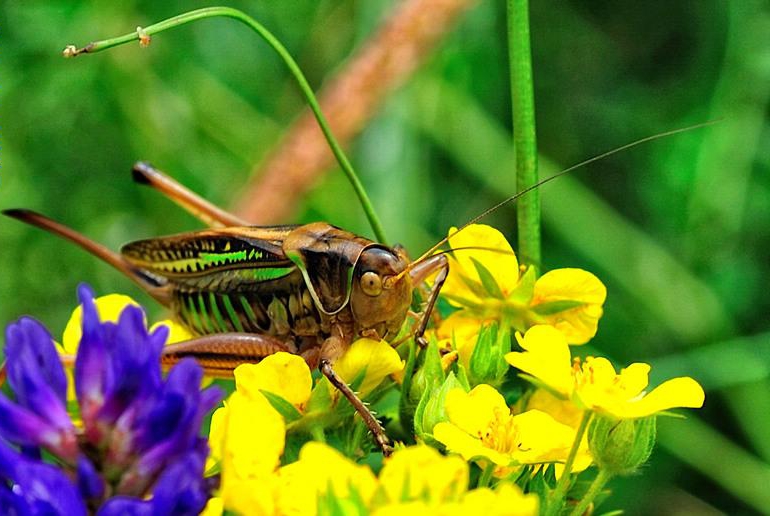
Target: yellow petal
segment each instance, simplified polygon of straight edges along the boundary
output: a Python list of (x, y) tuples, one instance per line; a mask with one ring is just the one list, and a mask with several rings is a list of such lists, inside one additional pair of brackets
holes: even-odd
[[(94, 299), (101, 322), (117, 322), (122, 311), (129, 305), (138, 306), (140, 305), (128, 296), (117, 294), (111, 294)], [(66, 354), (76, 354), (82, 334), (82, 307), (79, 305), (74, 311), (65, 327), (62, 340), (62, 346)]]
[(170, 319), (166, 319), (153, 324), (150, 329), (151, 332), (156, 330), (160, 326), (166, 326), (169, 330), (169, 335), (166, 344), (173, 344), (190, 340), (195, 337), (186, 327)]
[(444, 457), (435, 449), (425, 445), (418, 445), (397, 450), (386, 462), (379, 476), (380, 483), (389, 501), (394, 502), (417, 499), (433, 502), (442, 502), (458, 500), (467, 487), (469, 471), (468, 464), (458, 457)]
[(224, 508), (224, 504), (222, 498), (216, 496), (209, 499), (204, 509), (200, 514), (200, 516), (222, 516)]
[(224, 438), (221, 450), (223, 465), (223, 475), (230, 474), (242, 478), (247, 478), (264, 474), (272, 474), (278, 464), (283, 451), (285, 436), (285, 425), (282, 417), (261, 394), (249, 396), (236, 391), (228, 398), (226, 415), (224, 419)]
[(452, 389), (447, 395), (445, 405), (446, 411), (451, 423), (467, 433), (474, 436), (480, 435), (486, 431), (490, 423), (495, 417), (497, 410), (509, 414), (509, 409), (502, 395), (494, 388), (485, 384), (480, 384), (467, 393), (461, 388)]
[(582, 403), (587, 407), (599, 410), (615, 410), (611, 408), (639, 396), (648, 383), (649, 364), (636, 363), (622, 370), (620, 374), (616, 374), (615, 370), (610, 361), (603, 357), (587, 357), (578, 374), (577, 384), (578, 384), (577, 394)]
[(214, 411), (211, 418), (208, 443), (209, 443), (209, 457), (206, 466), (206, 471), (217, 462), (221, 460), (222, 454), (222, 449), (225, 433), (225, 426), (227, 422), (227, 414), (228, 406), (218, 408)]
[(478, 332), (483, 321), (465, 315), (465, 311), (460, 310), (453, 313), (448, 317), (442, 321), (437, 331), (437, 336), (439, 340), (448, 339), (450, 343), (454, 343), (455, 348), (458, 352), (461, 364), (468, 368), (470, 360), (478, 338)]
[(404, 364), (397, 351), (386, 342), (365, 338), (356, 340), (343, 356), (334, 364), (334, 368), (338, 375), (348, 383), (353, 382), (361, 372), (365, 371), (364, 380), (358, 388), (359, 395), (365, 396), (381, 383), (384, 378), (393, 373), (403, 369)]
[(637, 396), (648, 386), (649, 380), (649, 372), (651, 368), (647, 363), (634, 363), (623, 369), (618, 377), (619, 382), (622, 388), (629, 398)]
[(517, 339), (524, 352), (513, 352), (506, 354), (505, 358), (509, 364), (538, 379), (551, 389), (567, 398), (571, 396), (574, 383), (572, 374), (571, 355), (566, 339), (562, 333), (551, 326), (543, 325), (537, 325), (529, 329), (523, 337), (517, 333)]
[(334, 496), (343, 499), (349, 497), (353, 488), (367, 506), (377, 487), (376, 478), (368, 466), (359, 465), (348, 459), (336, 450), (324, 444), (311, 441), (304, 445), (300, 452), (299, 460), (281, 468), (278, 473), (278, 483), (277, 514), (312, 515), (317, 514), (317, 500), (331, 491)]
[(575, 438), (575, 429), (557, 422), (552, 416), (538, 410), (530, 410), (512, 417), (518, 433), (519, 443), (512, 456), (520, 463), (532, 464), (549, 461), (565, 461)]
[(281, 397), (299, 409), (303, 408), (310, 395), (312, 384), (311, 373), (307, 364), (303, 358), (286, 352), (279, 352), (266, 357), (256, 364), (242, 364), (235, 369), (234, 373), (237, 390), (251, 394), (264, 390)]
[(236, 391), (228, 398), (224, 420), (224, 433), (221, 450), (222, 460), (221, 493), (225, 509), (250, 514), (270, 514), (274, 513), (275, 471), (282, 455), (285, 439), (285, 427), (283, 419), (262, 394), (251, 396)]
[(531, 396), (527, 399), (526, 408), (528, 410), (536, 409), (551, 415), (555, 420), (572, 428), (577, 429), (581, 421), (584, 412), (570, 400), (566, 400), (555, 396), (546, 389), (539, 388), (534, 391)]
[(583, 303), (579, 306), (543, 316), (543, 322), (552, 325), (564, 334), (570, 344), (582, 344), (587, 342), (596, 334), (598, 322), (604, 312), (602, 306), (606, 298), (606, 288), (602, 282), (591, 273), (584, 270), (571, 268), (565, 268), (549, 271), (537, 280), (535, 284), (532, 306), (563, 301), (573, 301)]
[(428, 514), (434, 514), (438, 516), (448, 516), (455, 513), (448, 512), (442, 508), (431, 506), (423, 501), (411, 501), (407, 502), (400, 502), (392, 503), (380, 507), (370, 514), (374, 516), (424, 516)]
[(665, 410), (681, 407), (688, 408), (699, 408), (703, 406), (705, 399), (705, 394), (701, 386), (693, 379), (689, 377), (680, 377), (666, 381), (647, 395), (613, 407), (607, 407), (608, 412), (617, 417), (626, 419), (646, 417)]
[(489, 516), (535, 516), (539, 514), (539, 500), (537, 495), (533, 493), (525, 495), (517, 485), (508, 483), (500, 483), (494, 491), (488, 488), (479, 488), (468, 492), (462, 503), (462, 510), (457, 513), (466, 515), (475, 514)]
[[(469, 289), (460, 278), (461, 276), (481, 284), (479, 276), (471, 257), (483, 265), (494, 277), (505, 296), (514, 290), (519, 280), (519, 265), (515, 254), (504, 236), (497, 230), (489, 226), (481, 224), (472, 224), (454, 236), (450, 237), (449, 244), (453, 249), (459, 249), (450, 256), (450, 274), (441, 292), (452, 295), (478, 301), (479, 297)], [(482, 247), (493, 250), (468, 249), (464, 251), (463, 247)], [(456, 228), (450, 228), (449, 234), (455, 233)]]
[(435, 425), (433, 432), (433, 437), (438, 441), (445, 445), (448, 451), (460, 454), (466, 461), (476, 458), (485, 458), (500, 466), (508, 466), (511, 462), (511, 458), (508, 454), (501, 453), (491, 448), (486, 447), (479, 438), (472, 436), (452, 423), (442, 422)]

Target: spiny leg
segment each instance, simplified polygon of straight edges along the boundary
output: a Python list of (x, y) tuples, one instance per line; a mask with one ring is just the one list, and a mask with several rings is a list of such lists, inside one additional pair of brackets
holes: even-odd
[(281, 351), (296, 353), (296, 349), (293, 344), (273, 336), (248, 333), (223, 333), (198, 337), (187, 341), (168, 345), (164, 347), (161, 362), (164, 367), (169, 367), (186, 357), (192, 357), (201, 365), (206, 375), (221, 378), (232, 378), (234, 369), (239, 365), (249, 363), (255, 363), (268, 356)]
[(333, 369), (331, 363), (325, 359), (320, 359), (319, 371), (345, 396), (364, 421), (367, 427), (374, 437), (386, 458), (392, 454), (393, 449), (383, 427), (373, 414), (363, 402), (347, 384), (336, 373)]
[(177, 182), (169, 176), (145, 162), (137, 162), (132, 169), (132, 178), (138, 183), (150, 186), (158, 191), (191, 214), (211, 227), (249, 226), (249, 223), (209, 202)]
[(412, 278), (413, 284), (420, 283), (432, 274), (438, 269), (438, 273), (435, 279), (432, 287), (421, 319), (414, 335), (415, 341), (422, 347), (426, 347), (428, 343), (424, 337), (428, 322), (434, 310), (441, 289), (448, 275), (449, 269), (449, 265), (446, 256), (442, 254), (431, 257), (416, 265), (409, 273)]

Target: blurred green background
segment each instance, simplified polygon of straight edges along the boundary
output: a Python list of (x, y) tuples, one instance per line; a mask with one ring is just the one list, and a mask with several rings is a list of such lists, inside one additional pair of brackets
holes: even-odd
[[(770, 2), (730, 0), (544, 0), (531, 3), (539, 149), (544, 175), (640, 137), (717, 118), (719, 124), (641, 146), (591, 165), (542, 188), (545, 268), (580, 267), (594, 271), (608, 286), (606, 312), (592, 347), (623, 364), (642, 360), (653, 364), (653, 381), (684, 374), (695, 376), (707, 390), (707, 406), (682, 420), (660, 420), (660, 445), (649, 467), (638, 476), (614, 481), (614, 496), (604, 508), (626, 508), (628, 514), (750, 514), (770, 511), (770, 259), (770, 133), (767, 114), (770, 86)], [(133, 185), (128, 171), (135, 160), (148, 160), (223, 207), (231, 204), (253, 170), (305, 105), (294, 83), (274, 53), (243, 26), (229, 20), (209, 20), (154, 37), (148, 50), (134, 44), (72, 61), (60, 58), (62, 48), (124, 33), (186, 10), (207, 5), (202, 2), (27, 1), (5, 1), (0, 8), (0, 208), (24, 207), (42, 211), (116, 250), (125, 241), (200, 228), (200, 224), (153, 192)], [(470, 10), (416, 75), (397, 91), (349, 150), (390, 236), (418, 255), (447, 231), (513, 192), (504, 3), (485, 1)], [(8, 219), (0, 219), (0, 320), (4, 324), (23, 314), (33, 314), (59, 335), (75, 301), (75, 285), (86, 280), (100, 293), (126, 292), (161, 314), (151, 300), (113, 270), (62, 241)], [(267, 25), (292, 52), (316, 89), (364, 41), (394, 4), (389, 1), (270, 0), (263, 2), (231, 2)], [(291, 222), (322, 220), (371, 236), (368, 225), (355, 201), (342, 174), (333, 170), (309, 195)], [(515, 241), (515, 209), (508, 207), (487, 218)]]

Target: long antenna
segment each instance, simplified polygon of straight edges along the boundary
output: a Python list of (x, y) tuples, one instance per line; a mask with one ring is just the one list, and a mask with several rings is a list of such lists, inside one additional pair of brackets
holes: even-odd
[(520, 191), (495, 205), (474, 217), (450, 234), (443, 238), (410, 264), (404, 272), (410, 270), (413, 265), (418, 263), (430, 256), (440, 247), (444, 244), (452, 237), (470, 225), (474, 224), (483, 218), (507, 204), (514, 202), (527, 193), (576, 169), (605, 158), (620, 152), (644, 143), (689, 131), (713, 125), (721, 121), (721, 119), (717, 119), (667, 131), (642, 138), (584, 160), (540, 181), (535, 184)]

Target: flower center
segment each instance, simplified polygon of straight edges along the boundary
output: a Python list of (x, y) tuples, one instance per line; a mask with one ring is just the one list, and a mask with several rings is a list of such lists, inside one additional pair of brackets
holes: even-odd
[(510, 453), (518, 449), (520, 445), (519, 432), (511, 414), (506, 410), (495, 408), (494, 415), (481, 439), (485, 447), (489, 448), (502, 453)]

